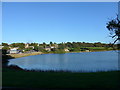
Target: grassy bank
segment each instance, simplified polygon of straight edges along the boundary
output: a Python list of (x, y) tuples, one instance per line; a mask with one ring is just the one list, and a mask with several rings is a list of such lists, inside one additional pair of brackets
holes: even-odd
[(114, 49), (111, 47), (108, 48), (104, 47), (85, 47), (83, 48), (87, 48), (91, 51), (101, 51), (99, 50), (103, 51), (107, 51), (112, 50)]
[(119, 80), (120, 72), (116, 71), (106, 72), (87, 73), (78, 73), (62, 72), (33, 72), (29, 72), (18, 70), (6, 68), (3, 68), (3, 87), (19, 87), (36, 88), (72, 88), (76, 89), (75, 88), (91, 89), (101, 89), (99, 88), (104, 89), (102, 88), (109, 89), (118, 89)]
[(42, 54), (42, 52), (34, 52), (30, 53), (26, 53), (16, 54), (9, 54), (11, 57), (16, 58), (28, 56), (37, 55)]

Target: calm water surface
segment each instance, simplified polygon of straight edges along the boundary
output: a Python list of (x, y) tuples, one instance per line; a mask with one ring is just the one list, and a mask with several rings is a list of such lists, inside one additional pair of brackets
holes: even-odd
[(79, 72), (92, 72), (103, 71), (107, 71), (118, 70), (118, 53), (115, 51), (103, 51), (101, 52), (88, 52), (74, 53), (58, 54), (49, 54), (37, 55), (25, 57), (14, 59), (9, 60), (8, 66), (9, 65), (16, 65), (23, 69), (30, 70), (41, 70), (48, 71), (46, 70), (62, 71), (60, 70), (64, 71)]

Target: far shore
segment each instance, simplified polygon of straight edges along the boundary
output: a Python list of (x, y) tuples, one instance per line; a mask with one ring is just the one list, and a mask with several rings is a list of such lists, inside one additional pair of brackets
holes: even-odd
[[(38, 52), (34, 52), (30, 53), (26, 53), (16, 54), (7, 54), (14, 58), (18, 58), (23, 57), (36, 55), (47, 54), (60, 54), (58, 53), (51, 53), (53, 52), (48, 53)], [(113, 51), (111, 50), (99, 50), (97, 51), (90, 51), (89, 52), (94, 52), (107, 51)], [(82, 51), (78, 52), (65, 52), (68, 53), (75, 53), (88, 52), (89, 51), (86, 51)]]
[(23, 57), (35, 55), (44, 54), (41, 52), (34, 52), (30, 53), (26, 53), (16, 54), (7, 54), (14, 58), (18, 58)]

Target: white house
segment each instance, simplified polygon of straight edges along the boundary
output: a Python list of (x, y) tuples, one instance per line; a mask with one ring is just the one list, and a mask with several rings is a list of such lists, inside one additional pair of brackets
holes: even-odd
[(64, 49), (65, 52), (69, 52), (69, 50), (68, 49)]
[(86, 52), (90, 52), (90, 50), (85, 50)]
[(18, 48), (13, 48), (11, 49), (10, 50), (10, 54), (15, 54), (19, 53), (19, 52)]
[(45, 50), (47, 51), (51, 51), (51, 48), (50, 47), (46, 47)]
[(53, 46), (49, 47), (52, 48), (56, 48)]
[(26, 45), (25, 43), (25, 48), (28, 48), (29, 46), (28, 42)]
[(28, 47), (34, 49), (34, 46), (30, 46)]

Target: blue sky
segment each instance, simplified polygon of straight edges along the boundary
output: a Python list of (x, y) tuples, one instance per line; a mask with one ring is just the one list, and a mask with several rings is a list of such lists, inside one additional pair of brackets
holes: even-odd
[(89, 42), (99, 42), (108, 43), (113, 41), (109, 36), (109, 32), (106, 27), (106, 23), (111, 19), (115, 18), (117, 13), (118, 13), (118, 9), (117, 2), (113, 2), (109, 3), (107, 2), (99, 3), (101, 2), (96, 3), (90, 2), (84, 2), (86, 3), (79, 2), (73, 3), (75, 2), (63, 2), (65, 3), (60, 2), (56, 3), (50, 2), (42, 3), (44, 2), (36, 2), (38, 3), (33, 2), (29, 2), (25, 3), (26, 2), (20, 3), (7, 2), (9, 3), (4, 3), (2, 4), (3, 14), (2, 16), (3, 20), (2, 25), (3, 30), (2, 39), (3, 42), (11, 43), (16, 42), (36, 42), (40, 43), (44, 42), (49, 43), (50, 41), (59, 43), (62, 42)]

